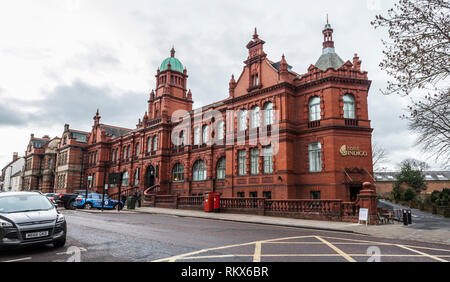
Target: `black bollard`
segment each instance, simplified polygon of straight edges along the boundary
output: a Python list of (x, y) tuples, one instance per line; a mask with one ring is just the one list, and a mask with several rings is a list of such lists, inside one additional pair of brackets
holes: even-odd
[(412, 215), (411, 210), (408, 210), (408, 224), (412, 224)]
[(405, 209), (402, 210), (403, 216), (403, 222), (406, 227), (408, 225), (408, 221), (407, 210)]

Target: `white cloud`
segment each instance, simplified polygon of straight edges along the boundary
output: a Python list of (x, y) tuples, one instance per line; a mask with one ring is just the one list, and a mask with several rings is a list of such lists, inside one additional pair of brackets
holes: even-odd
[[(0, 166), (8, 161), (13, 151), (23, 152), (30, 133), (56, 135), (61, 135), (63, 124), (70, 121), (71, 127), (89, 131), (95, 108), (100, 107), (103, 121), (132, 128), (145, 111), (147, 95), (154, 86), (156, 69), (175, 44), (176, 55), (188, 69), (188, 86), (192, 91), (196, 108), (227, 97), (230, 74), (239, 75), (247, 55), (246, 46), (256, 26), (261, 38), (266, 41), (265, 50), (269, 58), (276, 62), (284, 52), (289, 63), (299, 73), (305, 73), (309, 65), (315, 63), (321, 53), (322, 30), (327, 12), (335, 32), (334, 37), (337, 53), (346, 61), (358, 53), (363, 62), (362, 68), (368, 71), (373, 82), (369, 97), (369, 113), (374, 129), (374, 137), (381, 146), (392, 148), (392, 164), (396, 164), (404, 157), (422, 158), (417, 149), (412, 148), (414, 137), (408, 132), (406, 122), (398, 119), (408, 101), (399, 97), (384, 97), (378, 90), (384, 87), (387, 77), (378, 67), (382, 54), (381, 38), (387, 36), (382, 30), (374, 30), (370, 24), (376, 14), (384, 12), (393, 5), (393, 1), (331, 1), (322, 1), (313, 5), (302, 1), (205, 1), (190, 1), (104, 0), (19, 0), (2, 3), (0, 11), (0, 33), (2, 37), (0, 48), (0, 78), (1, 98), (5, 105), (13, 105), (10, 123), (21, 127), (0, 126)], [(69, 111), (64, 121), (64, 111), (64, 90), (73, 98), (77, 90), (84, 89), (80, 94), (86, 104), (76, 103), (83, 111)], [(121, 112), (122, 116), (114, 114), (114, 102), (129, 108)], [(45, 105), (52, 102), (50, 96), (59, 101), (53, 105)], [(97, 107), (92, 101), (103, 104)], [(86, 98), (87, 94), (92, 95), (92, 99)], [(34, 123), (26, 119), (35, 118)], [(53, 113), (55, 120), (50, 120)]]

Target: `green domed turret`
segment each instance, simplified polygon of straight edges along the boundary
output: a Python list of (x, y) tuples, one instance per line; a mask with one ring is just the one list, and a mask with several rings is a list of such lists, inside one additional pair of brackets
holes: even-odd
[(168, 66), (169, 62), (171, 66), (171, 70), (177, 71), (183, 73), (184, 69), (183, 65), (182, 64), (178, 59), (174, 57), (175, 53), (174, 47), (173, 49), (172, 47), (171, 53), (171, 57), (166, 58), (162, 63), (160, 67), (160, 71), (164, 71), (168, 69)]

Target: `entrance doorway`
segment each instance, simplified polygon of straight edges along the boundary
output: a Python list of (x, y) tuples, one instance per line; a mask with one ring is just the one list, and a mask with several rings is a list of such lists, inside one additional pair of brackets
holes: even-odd
[(356, 186), (350, 186), (350, 200), (351, 202), (355, 202), (362, 188), (362, 185), (358, 185)]
[(155, 170), (153, 166), (149, 166), (146, 171), (145, 178), (145, 187), (148, 188), (154, 185), (155, 185)]

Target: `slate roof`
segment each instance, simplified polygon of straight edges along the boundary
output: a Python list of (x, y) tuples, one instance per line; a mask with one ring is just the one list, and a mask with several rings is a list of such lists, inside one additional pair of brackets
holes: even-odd
[[(450, 179), (450, 171), (425, 171), (424, 173), (426, 182), (427, 181), (449, 181)], [(399, 172), (374, 172), (375, 178), (376, 181), (381, 182), (386, 182), (395, 181), (396, 177)]]
[(107, 136), (109, 136), (113, 139), (123, 136), (132, 131), (131, 129), (122, 128), (108, 125), (102, 124), (101, 126), (101, 130), (105, 130)]
[[(281, 62), (280, 60), (279, 62), (273, 63), (270, 64), (273, 66), (278, 72), (279, 70), (280, 62)], [(289, 65), (288, 66), (288, 70), (291, 70), (293, 67)]]
[(330, 68), (332, 68), (336, 70), (340, 68), (345, 62), (334, 52), (329, 52), (327, 53), (323, 53), (316, 63), (315, 66), (320, 69), (320, 70), (325, 71)]
[(32, 139), (33, 147), (36, 148), (41, 148), (51, 140), (43, 139), (38, 139), (34, 138), (36, 139)]

